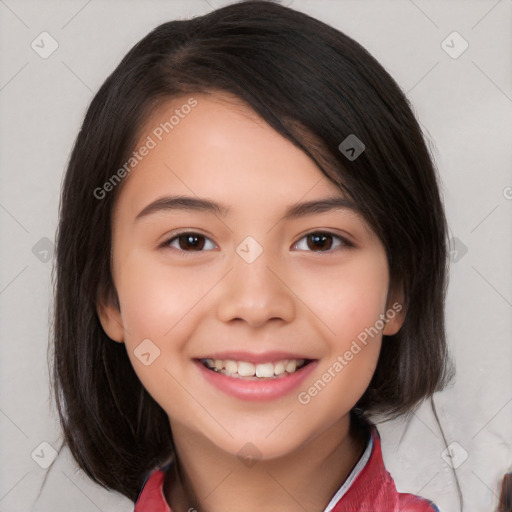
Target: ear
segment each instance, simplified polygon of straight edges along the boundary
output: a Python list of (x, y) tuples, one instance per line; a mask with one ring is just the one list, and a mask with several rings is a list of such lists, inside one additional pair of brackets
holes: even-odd
[(406, 314), (406, 308), (404, 296), (403, 284), (401, 283), (390, 289), (388, 296), (385, 316), (386, 314), (387, 321), (383, 330), (383, 335), (394, 335), (400, 330), (404, 322)]
[(99, 319), (105, 333), (114, 341), (122, 343), (124, 342), (124, 329), (118, 300), (115, 291), (110, 291), (112, 292), (100, 293), (99, 292), (96, 304), (96, 308)]

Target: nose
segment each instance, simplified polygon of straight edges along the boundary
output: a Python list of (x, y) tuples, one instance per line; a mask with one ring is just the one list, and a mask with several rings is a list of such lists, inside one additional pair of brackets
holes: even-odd
[(222, 322), (242, 321), (254, 328), (262, 327), (271, 320), (275, 321), (290, 322), (294, 319), (296, 308), (293, 291), (286, 285), (286, 277), (275, 260), (271, 260), (269, 252), (264, 250), (260, 256), (250, 264), (236, 253), (232, 257), (233, 268), (220, 283), (220, 296), (217, 308), (217, 316)]

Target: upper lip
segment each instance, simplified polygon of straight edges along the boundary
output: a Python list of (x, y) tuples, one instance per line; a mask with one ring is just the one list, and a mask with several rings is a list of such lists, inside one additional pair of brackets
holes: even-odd
[(289, 360), (300, 360), (302, 359), (307, 360), (311, 359), (304, 355), (294, 354), (290, 352), (278, 351), (274, 351), (255, 353), (244, 351), (232, 351), (226, 352), (215, 352), (199, 359), (230, 360), (257, 363), (276, 362), (288, 359)]

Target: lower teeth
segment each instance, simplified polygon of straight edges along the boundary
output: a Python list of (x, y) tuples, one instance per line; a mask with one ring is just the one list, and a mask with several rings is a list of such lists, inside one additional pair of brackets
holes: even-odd
[(220, 371), (214, 370), (212, 371), (216, 371), (219, 373), (221, 373), (230, 377), (243, 379), (248, 380), (269, 380), (281, 378), (288, 376), (290, 374), (286, 372), (278, 376), (274, 375), (273, 377), (257, 377), (256, 375), (247, 377), (243, 377), (238, 374), (239, 373), (233, 374), (227, 373), (224, 369)]

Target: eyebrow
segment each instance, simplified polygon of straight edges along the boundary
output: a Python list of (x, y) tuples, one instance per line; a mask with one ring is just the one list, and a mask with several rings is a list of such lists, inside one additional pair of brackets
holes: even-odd
[[(166, 196), (158, 199), (149, 204), (140, 211), (135, 218), (135, 222), (144, 217), (157, 213), (168, 211), (179, 210), (205, 212), (226, 217), (230, 211), (229, 207), (204, 198), (185, 196)], [(323, 213), (334, 210), (347, 209), (360, 213), (360, 209), (356, 203), (341, 197), (334, 196), (306, 202), (291, 204), (281, 219), (282, 220), (288, 220), (302, 217), (313, 214)]]

